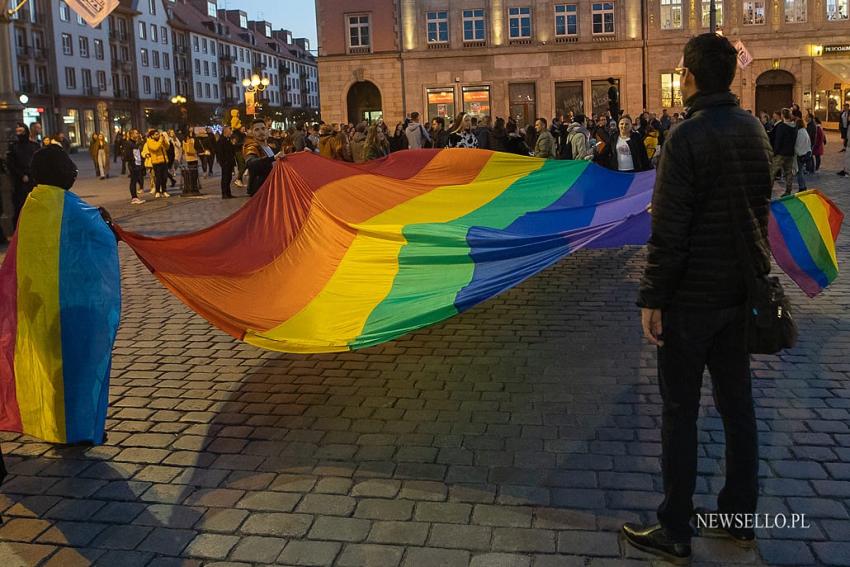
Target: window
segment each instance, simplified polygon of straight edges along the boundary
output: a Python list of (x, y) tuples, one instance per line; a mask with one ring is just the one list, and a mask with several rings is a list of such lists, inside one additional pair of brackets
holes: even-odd
[(69, 89), (77, 89), (76, 73), (76, 69), (72, 67), (65, 67), (65, 73), (66, 87)]
[(208, 1), (207, 4), (207, 10), (208, 16), (215, 18), (217, 15), (217, 8), (216, 3), (212, 1)]
[(149, 3), (149, 14), (152, 15), (156, 15), (156, 4), (157, 0), (149, 0), (148, 5)]
[(212, 75), (213, 77), (217, 77), (218, 75), (217, 68), (218, 70), (218, 66), (215, 62), (211, 65), (212, 69)]
[(661, 29), (666, 30), (673, 30), (682, 29), (682, 0), (661, 0), (661, 18), (660, 16)]
[(86, 68), (81, 69), (82, 86), (84, 90), (91, 90), (92, 85), (91, 70)]
[(240, 13), (239, 18), (240, 23), (240, 27), (244, 29), (247, 28), (247, 16), (244, 14)]
[(154, 92), (158, 97), (162, 92), (162, 79), (159, 77), (155, 77), (154, 80)]
[(205, 82), (204, 87), (205, 96), (207, 99), (211, 98), (211, 93), (210, 84)]
[(592, 4), (592, 34), (597, 35), (612, 34), (615, 32), (614, 23), (614, 2), (605, 2), (603, 3), (596, 3)]
[(88, 58), (89, 56), (89, 41), (88, 37), (81, 36), (79, 39), (79, 54), (81, 57)]
[(785, 0), (785, 23), (803, 23), (807, 21), (807, 0)]
[(570, 82), (559, 82), (555, 83), (555, 113), (565, 115), (571, 111), (576, 115), (584, 113), (584, 90), (582, 81), (574, 81)]
[(87, 24), (86, 23), (82, 17), (78, 14), (77, 13), (76, 18), (77, 24), (81, 26), (85, 26)]
[(199, 52), (199, 38), (196, 36), (192, 36), (193, 44), (193, 51), (195, 52)]
[(448, 120), (454, 117), (455, 113), (455, 92), (453, 87), (449, 86), (441, 88), (430, 88), (426, 90), (427, 100), (427, 117), (429, 120), (437, 117), (442, 117)]
[(200, 82), (196, 82), (196, 86), (195, 91), (197, 94), (197, 96), (202, 96), (202, 86)]
[(512, 83), (508, 85), (509, 101), (509, 108), (510, 116), (514, 118), (519, 124), (530, 124), (534, 122), (537, 116), (536, 109), (536, 91), (534, 83)]
[(150, 94), (151, 92), (151, 84), (150, 77), (148, 76), (144, 76), (143, 79), (143, 89), (145, 94)]
[(532, 31), (531, 16), (531, 7), (518, 7), (514, 8), (509, 8), (509, 39), (526, 39), (531, 38)]
[(555, 35), (560, 37), (569, 36), (576, 36), (578, 23), (577, 14), (577, 4), (556, 4), (554, 8), (555, 10)]
[[(706, 28), (710, 27), (710, 0), (702, 0), (702, 27)], [(716, 17), (717, 25), (723, 25), (723, 4), (722, 0), (718, 0), (716, 3)]]
[(479, 117), (486, 115), (490, 115), (490, 86), (476, 86), (474, 87), (462, 87), (463, 105), (463, 110), (469, 114)]
[(219, 99), (219, 94), (218, 85), (213, 84), (213, 98), (218, 99)]
[(164, 91), (166, 95), (170, 95), (172, 90), (171, 78), (165, 78), (164, 81)]
[(122, 46), (121, 49), (121, 60), (124, 61), (130, 61), (130, 57), (129, 48), (126, 46)]
[(141, 48), (140, 51), (141, 65), (145, 67), (149, 66), (149, 59), (148, 50), (145, 48)]
[(661, 75), (661, 104), (662, 108), (681, 107), (683, 103), (680, 85), (680, 75), (677, 73), (665, 73)]
[(203, 61), (204, 75), (204, 76), (208, 76), (210, 75), (209, 66), (209, 62), (207, 61)]
[(743, 10), (743, 25), (761, 25), (765, 24), (765, 0), (744, 0), (742, 4)]
[(448, 23), (448, 11), (434, 11), (426, 13), (427, 33), (427, 39), (428, 43), (447, 43), (449, 38)]
[(848, 20), (848, 0), (826, 0), (826, 4), (827, 20), (833, 21)]
[(207, 38), (203, 38), (201, 40), (203, 54), (204, 53), (206, 54), (209, 53)]
[(160, 26), (160, 33), (161, 41), (162, 43), (167, 45), (168, 43), (168, 34), (167, 30), (164, 26)]
[(607, 80), (591, 80), (591, 112), (593, 116), (597, 116), (610, 110), (610, 104), (611, 94), (615, 97), (622, 109), (622, 100), (619, 95), (620, 91), (620, 79), (614, 78), (614, 85), (609, 84)]
[(370, 15), (357, 15), (355, 16), (348, 16), (349, 48), (366, 48), (370, 47)]
[(61, 37), (62, 45), (63, 55), (69, 55), (67, 56), (73, 55), (73, 47), (72, 36), (67, 33), (62, 33)]
[(103, 60), (104, 56), (103, 41), (99, 39), (94, 39), (94, 51), (96, 59)]
[(107, 90), (107, 80), (105, 71), (99, 70), (96, 75), (97, 77), (98, 90), (103, 92)]
[(155, 68), (159, 68), (160, 66), (160, 55), (158, 51), (154, 50), (152, 52), (152, 57), (153, 67)]
[(158, 29), (156, 25), (151, 25), (150, 28), (150, 37), (151, 41), (155, 43), (158, 42)]
[(167, 70), (170, 70), (170, 56), (167, 52), (163, 52), (162, 55), (162, 60), (163, 68)]
[(133, 94), (131, 92), (132, 83), (129, 75), (125, 75), (123, 78), (123, 83), (124, 91), (129, 98), (133, 98)]
[(144, 21), (140, 21), (139, 24), (139, 38), (142, 39), (147, 39), (147, 29), (146, 25)]
[(70, 8), (66, 2), (60, 0), (59, 5), (59, 12), (60, 20), (64, 22), (70, 22)]

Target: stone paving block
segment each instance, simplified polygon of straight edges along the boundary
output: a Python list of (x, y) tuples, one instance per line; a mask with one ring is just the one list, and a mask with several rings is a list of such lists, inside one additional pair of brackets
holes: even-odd
[(143, 551), (149, 551), (159, 554), (176, 556), (180, 555), (186, 546), (198, 535), (192, 530), (158, 527), (153, 530), (139, 545), (137, 549)]
[(530, 528), (495, 528), (493, 535), (493, 549), (498, 551), (552, 553), (556, 551), (556, 532), (549, 530)]
[(816, 556), (823, 564), (833, 566), (850, 566), (850, 543), (846, 542), (816, 542), (811, 544)]
[(283, 539), (275, 537), (248, 536), (241, 539), (239, 543), (232, 553), (230, 558), (236, 561), (241, 561), (252, 563), (268, 564), (273, 563), (280, 554), (287, 542)]
[(312, 528), (309, 533), (308, 537), (312, 539), (320, 539), (336, 541), (353, 542), (359, 542), (365, 540), (372, 526), (371, 521), (351, 518), (319, 516), (316, 520)]
[(804, 513), (811, 518), (821, 518), (850, 519), (847, 508), (839, 501), (821, 498), (788, 498), (788, 504), (792, 511), (798, 513)]
[(15, 564), (24, 566), (29, 565), (37, 565), (57, 550), (56, 546), (13, 542), (0, 542), (0, 556), (8, 560), (13, 565)]
[(109, 550), (98, 558), (98, 565), (113, 565), (123, 567), (139, 567), (146, 566), (150, 563), (154, 556), (152, 553), (135, 551), (121, 550)]
[[(60, 549), (49, 558), (47, 562), (43, 563), (43, 567), (87, 567), (91, 565), (96, 561), (98, 557), (106, 553), (105, 550), (98, 550), (90, 548), (77, 548), (65, 547)], [(4, 547), (0, 546), (0, 554)]]
[(222, 559), (226, 558), (233, 547), (236, 546), (240, 539), (237, 535), (211, 534), (202, 533), (195, 537), (186, 549), (185, 553), (191, 557), (198, 557), (208, 559)]
[(0, 541), (5, 541), (32, 542), (41, 534), (47, 530), (51, 525), (49, 521), (33, 518), (16, 518), (4, 523), (0, 528)]
[(200, 531), (222, 532), (227, 533), (236, 531), (248, 515), (248, 512), (243, 510), (221, 509), (208, 509), (194, 527)]
[(355, 508), (356, 500), (347, 496), (316, 494), (311, 493), (304, 496), (301, 501), (296, 510), (298, 513), (317, 514), (326, 514), (331, 515), (346, 516), (351, 514)]
[(339, 567), (394, 567), (398, 566), (401, 560), (404, 550), (404, 548), (384, 545), (364, 544), (349, 544), (344, 547), (335, 564)]
[(411, 518), (413, 509), (414, 502), (405, 500), (366, 499), (362, 499), (358, 501), (356, 509), (354, 513), (355, 517), (362, 518), (386, 520), (407, 520)]
[(426, 523), (410, 522), (375, 521), (369, 534), (368, 538), (369, 542), (403, 545), (422, 545), (425, 543), (429, 530), (430, 525)]
[(341, 544), (337, 542), (311, 541), (290, 541), (285, 547), (283, 551), (278, 558), (278, 562), (288, 564), (297, 565), (320, 566), (331, 565), (334, 561), (341, 548)]
[[(584, 557), (574, 556), (559, 555), (534, 555), (533, 560), (532, 567), (585, 567), (588, 565)], [(633, 567), (625, 559), (619, 559), (615, 567)], [(640, 567), (646, 567), (647, 564), (640, 562)], [(597, 559), (591, 559), (591, 566), (595, 560)]]
[(150, 504), (133, 520), (136, 525), (161, 526), (166, 525), (172, 528), (183, 529), (192, 527), (204, 515), (204, 509), (185, 506), (162, 504)]
[(468, 567), (470, 555), (468, 551), (425, 548), (409, 548), (402, 564), (403, 567)]
[(468, 567), (530, 567), (531, 563), (530, 557), (522, 555), (501, 553), (486, 553), (473, 556)]
[(261, 491), (254, 491), (245, 495), (236, 505), (237, 508), (252, 510), (263, 511), (291, 512), (301, 499), (301, 495), (296, 493), (292, 493)]
[(464, 524), (469, 522), (472, 510), (472, 505), (459, 503), (431, 502), (420, 502), (416, 504), (414, 516), (416, 521), (429, 522), (436, 522), (457, 523)]
[(365, 497), (392, 498), (396, 496), (401, 488), (401, 481), (388, 479), (374, 479), (360, 482), (354, 485), (351, 491), (351, 495), (355, 497)]
[(803, 542), (798, 541), (780, 540), (758, 540), (758, 546), (761, 557), (770, 565), (789, 565), (800, 566), (813, 564), (815, 560), (808, 546)]
[(524, 507), (508, 506), (476, 505), (473, 511), (472, 523), (480, 525), (495, 526), (530, 527), (532, 522), (532, 509)]
[(429, 546), (445, 548), (453, 548), (473, 550), (489, 550), (491, 545), (491, 528), (488, 527), (478, 526), (447, 524), (433, 524), (428, 541)]
[(242, 525), (240, 531), (247, 534), (266, 535), (282, 537), (299, 538), (305, 535), (313, 522), (313, 516), (305, 514), (263, 513), (253, 513)]
[(92, 543), (93, 547), (122, 550), (134, 550), (138, 545), (153, 529), (149, 527), (128, 525), (114, 525), (105, 529)]

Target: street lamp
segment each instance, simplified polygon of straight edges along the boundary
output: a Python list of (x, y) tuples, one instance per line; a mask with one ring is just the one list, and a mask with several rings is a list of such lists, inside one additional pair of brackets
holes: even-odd
[(184, 96), (180, 95), (175, 95), (177, 96), (173, 96), (170, 100), (172, 104), (184, 104), (188, 101), (187, 100)]
[(188, 112), (185, 106), (187, 102), (187, 98), (179, 94), (174, 96), (170, 100), (171, 103), (179, 106), (183, 128), (188, 128)]
[[(270, 83), (269, 77), (261, 77), (255, 73), (249, 78), (243, 78), (242, 83), (243, 87), (245, 88), (246, 108), (249, 114), (253, 114), (249, 108), (249, 99), (253, 100), (253, 94), (249, 96), (249, 93), (257, 93), (257, 102), (261, 102), (262, 93)], [(259, 111), (262, 112), (262, 105), (259, 103)]]

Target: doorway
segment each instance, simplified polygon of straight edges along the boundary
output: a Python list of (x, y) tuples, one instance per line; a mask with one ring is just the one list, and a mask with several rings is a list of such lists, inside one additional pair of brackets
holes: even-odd
[(795, 81), (794, 77), (790, 72), (782, 70), (771, 70), (763, 73), (756, 79), (756, 115), (764, 111), (769, 115), (776, 111), (790, 106), (794, 99), (793, 92)]
[(379, 90), (375, 84), (369, 81), (359, 81), (350, 86), (347, 96), (348, 116), (348, 121), (355, 125), (363, 121), (370, 122), (382, 116), (382, 98)]

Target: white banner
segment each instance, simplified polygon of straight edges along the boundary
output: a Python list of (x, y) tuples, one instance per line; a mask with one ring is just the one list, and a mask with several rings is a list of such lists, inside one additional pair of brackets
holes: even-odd
[(753, 57), (745, 47), (743, 43), (739, 39), (734, 46), (737, 52), (738, 66), (742, 69), (746, 68), (753, 61)]
[(65, 0), (69, 7), (87, 22), (91, 27), (95, 27), (103, 21), (113, 10), (119, 6), (119, 0)]

